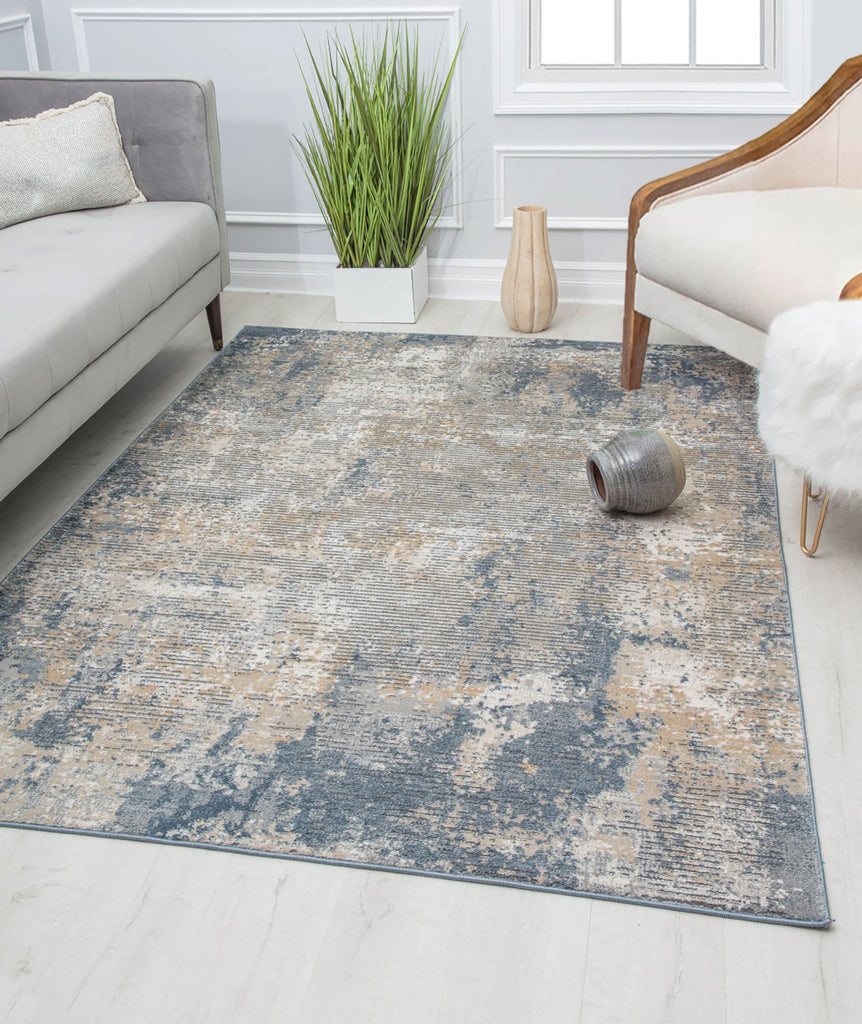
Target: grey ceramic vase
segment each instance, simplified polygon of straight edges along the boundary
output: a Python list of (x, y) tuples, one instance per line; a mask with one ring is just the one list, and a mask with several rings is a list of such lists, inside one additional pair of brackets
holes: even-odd
[(603, 511), (615, 510), (643, 514), (657, 511), (670, 505), (683, 490), (686, 479), (685, 467), (680, 450), (672, 438), (660, 429), (651, 428), (625, 431), (617, 435), (604, 447), (591, 453), (587, 459), (587, 474), (594, 497)]

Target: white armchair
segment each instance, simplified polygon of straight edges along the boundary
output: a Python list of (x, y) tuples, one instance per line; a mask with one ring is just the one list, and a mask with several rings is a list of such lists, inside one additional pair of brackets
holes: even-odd
[(755, 366), (760, 367), (771, 321), (785, 310), (822, 300), (862, 297), (862, 56), (846, 61), (807, 103), (768, 133), (724, 155), (642, 186), (630, 206), (621, 383), (627, 389), (640, 388), (651, 319), (657, 320)]

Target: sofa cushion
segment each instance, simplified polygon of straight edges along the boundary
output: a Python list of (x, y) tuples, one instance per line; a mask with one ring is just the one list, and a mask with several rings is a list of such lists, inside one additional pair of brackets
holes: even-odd
[(642, 218), (636, 238), (635, 259), (638, 274), (765, 332), (774, 318), (789, 308), (824, 299), (837, 299), (845, 282), (862, 271), (862, 190), (829, 186), (768, 191), (746, 191), (693, 196), (656, 206)]
[(0, 231), (0, 437), (20, 423), (177, 290), (199, 270), (219, 254), (219, 230), (213, 208), (199, 202), (161, 202), (59, 214), (14, 225)]
[(32, 118), (18, 119), (0, 123), (0, 228), (35, 217), (69, 211), (113, 206), (129, 202), (144, 202), (145, 198), (136, 184), (123, 148), (112, 96), (99, 92), (66, 108), (46, 110)]

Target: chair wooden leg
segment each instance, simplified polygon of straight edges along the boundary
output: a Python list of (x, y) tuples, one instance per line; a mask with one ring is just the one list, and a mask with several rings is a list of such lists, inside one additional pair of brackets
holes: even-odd
[(635, 262), (635, 239), (640, 214), (637, 208), (637, 194), (633, 200), (630, 210), (627, 246), (621, 369), (621, 383), (623, 388), (631, 390), (640, 388), (650, 327), (650, 319), (637, 312), (634, 307), (637, 270)]
[(822, 496), (822, 502), (813, 540), (809, 547), (807, 540), (807, 522), (809, 501), (820, 497), (820, 492), (812, 493), (810, 480), (806, 477), (803, 482), (803, 492), (800, 537), (800, 545), (804, 554), (810, 557), (814, 555), (818, 548), (829, 502), (829, 491), (825, 492)]
[(223, 334), (221, 314), (220, 293), (206, 307), (206, 313), (213, 347), (216, 351), (220, 351), (223, 346)]
[(624, 388), (630, 390), (641, 388), (641, 384), (651, 320), (627, 305), (624, 316), (621, 373), (621, 383)]

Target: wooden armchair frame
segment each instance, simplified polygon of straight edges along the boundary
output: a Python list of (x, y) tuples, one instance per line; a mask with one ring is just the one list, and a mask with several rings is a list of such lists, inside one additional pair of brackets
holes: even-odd
[[(621, 383), (624, 388), (631, 390), (641, 387), (643, 369), (651, 319), (634, 310), (636, 274), (635, 257), (636, 236), (641, 219), (658, 200), (717, 178), (750, 164), (767, 160), (820, 121), (838, 104), (846, 93), (862, 79), (862, 55), (847, 60), (812, 97), (795, 112), (768, 132), (723, 155), (648, 183), (636, 192), (630, 204), (625, 288)], [(862, 272), (846, 283), (840, 294), (840, 298), (862, 298)]]

